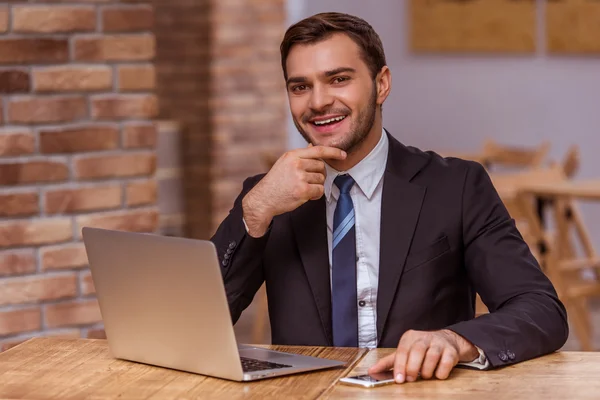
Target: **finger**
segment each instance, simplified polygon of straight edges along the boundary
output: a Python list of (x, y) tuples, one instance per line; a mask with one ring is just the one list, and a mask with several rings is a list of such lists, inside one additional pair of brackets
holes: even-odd
[(387, 371), (391, 369), (393, 367), (395, 358), (395, 353), (393, 353), (381, 359), (375, 364), (371, 367), (369, 368), (368, 373), (377, 373)]
[(317, 200), (319, 199), (323, 196), (324, 192), (324, 186), (321, 184), (310, 184), (309, 187), (309, 199), (312, 200)]
[(309, 159), (300, 159), (300, 165), (302, 169), (308, 172), (315, 172), (325, 174), (326, 171), (325, 166), (325, 162), (321, 160)]
[(458, 354), (455, 349), (448, 347), (443, 352), (436, 371), (436, 377), (439, 379), (447, 379), (451, 371), (458, 362)]
[(323, 146), (315, 146), (308, 148), (298, 150), (299, 157), (303, 158), (316, 159), (325, 159), (344, 160), (346, 157), (346, 153), (338, 148)]
[(322, 186), (325, 181), (325, 177), (322, 173), (317, 173), (307, 172), (305, 175), (305, 179), (307, 183), (312, 184), (318, 184)]
[(412, 382), (416, 381), (422, 366), (428, 347), (426, 344), (421, 341), (417, 341), (412, 345), (408, 354), (408, 358), (406, 364), (406, 379), (408, 382)]
[(393, 368), (396, 383), (404, 383), (406, 379), (406, 365), (408, 357), (410, 346), (411, 345), (407, 346), (402, 343), (402, 337), (401, 341), (396, 351), (396, 355)]
[(437, 366), (441, 358), (443, 352), (443, 348), (436, 346), (432, 346), (427, 350), (423, 364), (421, 368), (421, 377), (425, 379), (429, 379), (433, 377)]

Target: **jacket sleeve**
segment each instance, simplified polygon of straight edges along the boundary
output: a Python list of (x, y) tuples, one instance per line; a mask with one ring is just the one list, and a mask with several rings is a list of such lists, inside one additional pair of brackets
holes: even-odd
[(566, 342), (569, 331), (565, 307), (560, 301), (552, 284), (540, 268), (497, 193), (487, 173), (480, 164), (470, 162), (464, 179), (463, 198), (463, 232), (465, 265), (470, 281), (488, 308), (490, 312), (477, 318), (452, 325), (449, 329), (459, 334), (483, 350), (493, 368), (523, 361), (556, 351)]
[(252, 301), (254, 296), (264, 281), (263, 267), (262, 265), (263, 255), (271, 230), (269, 229), (265, 235), (259, 238), (254, 238), (247, 233), (243, 218), (242, 201), (244, 197), (264, 175), (245, 179), (242, 191), (235, 201), (233, 206), (228, 215), (220, 225), (214, 235), (210, 240), (215, 244), (222, 273), (231, 315), (234, 324), (236, 323), (242, 312)]

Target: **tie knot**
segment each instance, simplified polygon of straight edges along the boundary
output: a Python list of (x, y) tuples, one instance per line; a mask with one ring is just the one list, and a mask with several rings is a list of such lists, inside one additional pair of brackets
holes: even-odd
[(339, 189), (341, 193), (345, 194), (349, 193), (351, 189), (355, 182), (353, 178), (349, 175), (339, 175), (335, 178), (334, 182)]

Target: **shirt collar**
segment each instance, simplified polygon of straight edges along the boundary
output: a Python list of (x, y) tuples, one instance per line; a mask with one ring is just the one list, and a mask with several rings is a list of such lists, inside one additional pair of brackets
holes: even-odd
[(386, 165), (388, 153), (389, 143), (385, 130), (382, 130), (382, 134), (378, 143), (368, 155), (348, 171), (338, 171), (326, 164), (325, 163), (326, 173), (326, 177), (324, 185), (324, 192), (328, 203), (331, 200), (332, 188), (334, 180), (338, 175), (349, 174), (353, 178), (360, 189), (369, 200), (371, 198), (384, 173)]

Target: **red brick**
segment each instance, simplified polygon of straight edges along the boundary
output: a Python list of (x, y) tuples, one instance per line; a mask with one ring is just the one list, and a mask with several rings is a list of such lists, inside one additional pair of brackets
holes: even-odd
[(88, 187), (69, 189), (62, 189), (47, 191), (45, 197), (45, 210), (47, 214), (68, 213), (87, 211), (112, 209), (121, 207), (121, 189), (120, 185), (104, 185), (100, 186)]
[(119, 146), (119, 131), (115, 126), (95, 125), (90, 125), (71, 128), (49, 129), (40, 131), (40, 151), (45, 154), (56, 153), (70, 153), (92, 151), (115, 149)]
[(126, 148), (155, 148), (157, 139), (157, 130), (155, 125), (150, 123), (138, 124), (140, 123), (133, 123), (124, 126), (123, 131), (123, 146)]
[(2, 33), (7, 32), (9, 23), (9, 11), (7, 6), (0, 6), (0, 33)]
[(75, 297), (77, 294), (77, 278), (74, 272), (67, 275), (47, 276), (37, 276), (6, 278), (0, 280), (0, 306), (62, 299)]
[(49, 161), (29, 161), (20, 163), (10, 163), (0, 164), (0, 185), (9, 185), (30, 183), (57, 182), (66, 180), (68, 176), (68, 170), (66, 164), (61, 162)]
[(106, 334), (104, 329), (98, 328), (100, 329), (91, 329), (88, 331), (87, 338), (90, 339), (107, 339)]
[(27, 71), (20, 70), (14, 69), (16, 70), (6, 70), (0, 71), (0, 93), (11, 93), (28, 92), (30, 89), (30, 77)]
[(155, 42), (153, 34), (143, 34), (139, 35), (109, 35), (105, 36), (76, 38), (74, 48), (75, 60), (80, 61), (133, 61), (152, 60), (155, 55)]
[(155, 154), (147, 153), (133, 153), (129, 154), (125, 153), (118, 155), (97, 156), (81, 157), (75, 161), (75, 175), (77, 179), (93, 179), (117, 177), (125, 177), (151, 175), (154, 173), (156, 166), (156, 158)]
[(41, 256), (41, 269), (44, 271), (50, 270), (69, 269), (82, 268), (88, 266), (88, 261), (86, 251), (83, 243), (78, 243), (76, 244), (72, 244), (57, 246), (45, 247), (40, 250)]
[(97, 300), (86, 300), (82, 301), (79, 301), (47, 305), (45, 307), (45, 318), (46, 326), (53, 328), (68, 326), (89, 325), (101, 322), (102, 319)]
[(20, 333), (24, 332), (37, 331), (41, 329), (41, 311), (39, 307), (28, 307), (28, 308), (6, 311), (0, 311), (0, 336)]
[(157, 116), (158, 112), (158, 104), (157, 97), (153, 95), (113, 95), (109, 96), (100, 96), (92, 98), (92, 117), (95, 119), (105, 119), (103, 120), (142, 118), (152, 118)]
[(50, 6), (31, 5), (21, 6), (17, 5), (13, 7), (13, 31), (19, 33), (45, 33), (68, 32), (79, 32), (92, 31), (96, 29), (96, 13), (94, 7), (79, 7), (54, 5)]
[(156, 73), (153, 65), (124, 65), (119, 67), (118, 71), (119, 81), (119, 91), (128, 91), (151, 90), (155, 88), (156, 84)]
[(128, 183), (126, 191), (127, 195), (127, 206), (137, 206), (142, 205), (155, 204), (157, 200), (157, 184), (156, 180), (146, 180), (148, 181), (134, 182)]
[(87, 296), (95, 294), (95, 288), (92, 276), (90, 271), (85, 271), (80, 274), (80, 289), (81, 293), (83, 296)]
[(56, 63), (69, 61), (68, 39), (32, 38), (2, 38), (0, 41), (0, 64), (15, 64), (38, 63)]
[(35, 138), (29, 129), (23, 128), (12, 128), (4, 129), (0, 128), (0, 156), (15, 156), (31, 154), (35, 151)]
[(87, 226), (107, 229), (128, 231), (137, 232), (154, 232), (158, 224), (158, 214), (156, 210), (141, 210), (120, 212), (101, 214), (94, 214), (82, 216), (77, 218), (78, 229), (79, 235), (82, 228)]
[(35, 90), (39, 92), (58, 92), (81, 91), (99, 91), (112, 89), (113, 83), (112, 69), (108, 66), (60, 66), (56, 67), (34, 68), (33, 72), (33, 76), (35, 84)]
[(0, 252), (0, 276), (7, 276), (27, 274), (32, 273), (36, 271), (36, 258), (33, 250), (13, 250), (7, 251)]
[(35, 215), (39, 213), (39, 198), (37, 192), (26, 192), (6, 193), (0, 193), (0, 217), (9, 217)]
[(103, 30), (106, 32), (137, 32), (147, 30), (152, 30), (154, 21), (154, 15), (152, 5), (140, 5), (138, 6), (123, 6), (105, 7), (102, 12), (103, 26)]
[(72, 239), (73, 235), (71, 220), (68, 218), (53, 219), (25, 220), (0, 222), (0, 247), (30, 246), (63, 242), (67, 241)]
[(12, 99), (9, 103), (8, 110), (9, 121), (15, 123), (48, 123), (67, 122), (80, 120), (87, 116), (87, 106), (85, 98), (81, 96), (67, 96), (63, 97), (25, 97)]

